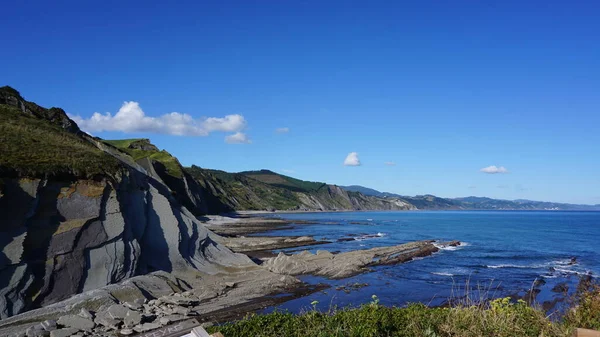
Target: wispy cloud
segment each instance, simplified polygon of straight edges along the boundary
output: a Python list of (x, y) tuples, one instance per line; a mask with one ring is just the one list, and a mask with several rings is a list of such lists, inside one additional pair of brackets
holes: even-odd
[(498, 167), (494, 165), (486, 167), (485, 167), (480, 170), (482, 172), (489, 174), (495, 174), (504, 173), (508, 173), (508, 171), (505, 167), (501, 166)]
[(241, 132), (236, 132), (235, 134), (229, 135), (225, 137), (225, 142), (229, 144), (250, 144), (251, 140), (247, 137), (247, 135)]
[(343, 164), (346, 166), (360, 166), (361, 164), (360, 159), (359, 161), (358, 153), (356, 152), (350, 152), (345, 159)]
[(396, 166), (396, 163), (394, 162), (389, 161), (384, 163), (386, 166)]
[(117, 131), (127, 133), (152, 133), (182, 136), (206, 136), (213, 132), (233, 132), (235, 134), (226, 138), (241, 139), (239, 133), (246, 128), (247, 123), (244, 117), (238, 114), (230, 115), (223, 117), (211, 117), (195, 119), (191, 115), (182, 113), (174, 112), (169, 113), (156, 117), (147, 116), (140, 106), (138, 102), (130, 101), (124, 103), (114, 116), (109, 112), (103, 114), (96, 112), (89, 118), (85, 119), (80, 116), (70, 116), (79, 126), (83, 131), (90, 132)]
[(287, 133), (291, 130), (287, 127), (280, 127), (282, 128), (278, 128), (274, 131), (279, 134)]

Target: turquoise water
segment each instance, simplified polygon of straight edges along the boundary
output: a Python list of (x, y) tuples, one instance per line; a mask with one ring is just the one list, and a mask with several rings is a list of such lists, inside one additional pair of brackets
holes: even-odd
[[(324, 282), (333, 285), (329, 290), (282, 304), (281, 308), (296, 311), (309, 307), (312, 301), (319, 300), (319, 308), (325, 310), (333, 306), (352, 306), (371, 301), (371, 296), (376, 295), (383, 304), (400, 306), (410, 302), (420, 302), (431, 305), (441, 305), (449, 298), (459, 298), (468, 293), (474, 297), (494, 297), (524, 295), (537, 280), (539, 292), (536, 301), (541, 304), (561, 300), (564, 296), (552, 290), (557, 284), (565, 283), (573, 291), (582, 275), (600, 276), (600, 212), (574, 212), (446, 211), (430, 212), (419, 211), (415, 212), (369, 212), (278, 214), (282, 218), (296, 220), (314, 220), (316, 224), (299, 224), (290, 229), (274, 231), (266, 235), (312, 235), (319, 239), (334, 241), (328, 244), (312, 247), (311, 250), (324, 249), (332, 251), (343, 251), (398, 244), (411, 241), (432, 239), (442, 241), (459, 240), (465, 244), (461, 247), (444, 249), (432, 256), (412, 261), (406, 264), (373, 268), (372, 272), (341, 280), (332, 281), (314, 277), (303, 277), (310, 283)], [(369, 285), (347, 292), (335, 288), (355, 283)], [(350, 241), (338, 242), (338, 238), (356, 238)], [(577, 264), (569, 264), (574, 256)]]

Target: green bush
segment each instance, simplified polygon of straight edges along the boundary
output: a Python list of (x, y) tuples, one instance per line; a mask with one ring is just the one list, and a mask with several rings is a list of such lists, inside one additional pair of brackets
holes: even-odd
[(393, 336), (454, 337), (476, 337), (491, 336), (502, 337), (525, 336), (569, 336), (573, 327), (561, 322), (552, 322), (547, 318), (542, 310), (527, 305), (524, 301), (512, 302), (507, 297), (479, 305), (438, 308), (430, 308), (421, 304), (412, 304), (402, 308), (380, 306), (376, 300), (357, 309), (347, 309), (323, 313), (313, 309), (299, 316), (285, 312), (276, 312), (264, 315), (251, 315), (243, 320), (211, 328), (212, 332), (219, 331), (228, 337), (244, 336), (315, 337), (347, 337)]

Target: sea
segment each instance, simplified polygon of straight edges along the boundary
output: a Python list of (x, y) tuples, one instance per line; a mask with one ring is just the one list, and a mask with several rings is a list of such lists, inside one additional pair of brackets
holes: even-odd
[[(269, 308), (264, 311), (283, 310), (298, 312), (315, 308), (325, 311), (337, 308), (354, 307), (377, 300), (381, 304), (392, 306), (404, 306), (410, 303), (421, 303), (431, 306), (440, 306), (452, 301), (475, 301), (503, 297), (519, 298), (535, 292), (536, 296), (525, 298), (549, 311), (558, 310), (568, 302), (581, 279), (600, 276), (600, 212), (540, 211), (413, 211), (383, 212), (356, 212), (275, 214), (270, 216), (293, 220), (309, 220), (312, 224), (298, 223), (287, 229), (258, 234), (278, 236), (287, 235), (299, 236), (308, 235), (331, 242), (324, 245), (282, 250), (287, 253), (307, 249), (313, 252), (321, 249), (338, 252), (393, 245), (419, 240), (438, 240), (441, 250), (431, 256), (396, 265), (375, 267), (368, 272), (342, 280), (332, 280), (311, 276), (300, 276), (303, 281), (313, 284), (323, 283), (331, 285), (328, 289)], [(463, 244), (458, 247), (443, 247), (441, 243), (457, 239)]]

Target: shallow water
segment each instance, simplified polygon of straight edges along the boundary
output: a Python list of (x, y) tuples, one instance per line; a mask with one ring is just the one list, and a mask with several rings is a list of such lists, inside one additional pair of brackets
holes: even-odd
[[(443, 241), (459, 240), (465, 244), (459, 247), (448, 247), (431, 256), (400, 265), (377, 267), (370, 272), (346, 279), (333, 281), (308, 276), (301, 278), (312, 283), (324, 282), (334, 285), (328, 290), (282, 304), (279, 308), (297, 312), (310, 307), (312, 301), (317, 300), (319, 309), (326, 310), (332, 307), (354, 306), (371, 301), (371, 296), (376, 294), (382, 304), (401, 306), (413, 301), (433, 305), (441, 305), (449, 298), (460, 298), (467, 292), (473, 297), (499, 297), (525, 293), (537, 279), (546, 281), (536, 299), (538, 303), (548, 302), (565, 297), (551, 290), (555, 285), (565, 282), (573, 291), (582, 275), (600, 275), (600, 212), (466, 211), (406, 212), (364, 212), (277, 214), (282, 218), (296, 220), (314, 220), (317, 224), (300, 224), (291, 229), (270, 232), (265, 235), (312, 235), (319, 239), (336, 241), (328, 244), (310, 247), (311, 252), (321, 248), (332, 251), (344, 251), (398, 244), (411, 241), (432, 239)], [(356, 283), (369, 285), (361, 287), (336, 290), (337, 287)], [(354, 237), (351, 241), (337, 242), (336, 239)], [(576, 257), (577, 263), (570, 265), (571, 257)]]

